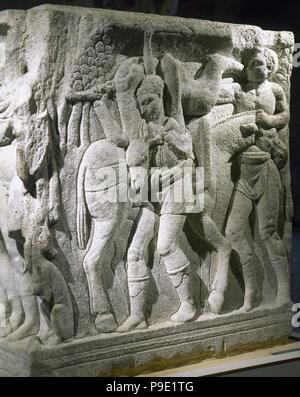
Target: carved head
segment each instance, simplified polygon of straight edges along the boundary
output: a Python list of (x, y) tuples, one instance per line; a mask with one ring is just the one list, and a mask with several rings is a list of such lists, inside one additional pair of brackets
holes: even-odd
[(143, 80), (140, 86), (137, 91), (137, 96), (141, 114), (142, 116), (147, 122), (159, 120), (162, 116), (164, 112), (163, 103), (163, 91), (164, 85), (163, 81), (159, 76), (153, 75), (147, 75)]
[(268, 48), (258, 48), (255, 53), (250, 59), (246, 68), (247, 77), (249, 82), (262, 82), (266, 80), (277, 70), (278, 66), (278, 58), (276, 53), (272, 50)]

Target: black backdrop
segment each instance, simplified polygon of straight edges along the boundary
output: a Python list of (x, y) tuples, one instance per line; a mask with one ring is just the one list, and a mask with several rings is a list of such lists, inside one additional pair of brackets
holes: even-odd
[[(49, 3), (118, 9), (162, 13), (168, 13), (184, 17), (189, 17), (214, 20), (224, 22), (228, 22), (250, 24), (258, 25), (264, 29), (277, 30), (288, 30), (294, 32), (296, 43), (300, 42), (300, 0), (169, 0), (169, 10), (162, 6), (168, 2), (161, 0), (64, 0), (60, 1), (18, 0), (0, 0), (0, 11), (2, 10), (15, 8), (22, 9), (30, 8), (45, 3)], [(291, 112), (291, 120), (290, 124), (291, 136), (291, 164), (293, 188), (293, 193), (295, 205), (295, 224), (300, 225), (300, 115), (299, 107), (300, 105), (300, 67), (294, 69), (292, 79)]]

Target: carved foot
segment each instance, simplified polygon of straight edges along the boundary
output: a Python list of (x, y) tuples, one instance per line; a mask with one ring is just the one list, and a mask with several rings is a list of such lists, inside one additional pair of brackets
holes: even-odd
[(196, 309), (194, 305), (191, 302), (185, 301), (180, 304), (179, 310), (170, 317), (170, 320), (176, 322), (186, 322), (190, 321), (195, 317), (196, 313)]
[(221, 293), (217, 291), (212, 291), (209, 296), (208, 301), (210, 308), (213, 313), (218, 314), (220, 313), (224, 302), (224, 294)]
[(7, 336), (7, 341), (12, 342), (24, 339), (25, 338), (36, 335), (39, 331), (39, 325), (38, 325), (34, 322), (29, 321), (25, 321), (19, 328)]
[(246, 294), (245, 296), (244, 303), (242, 307), (239, 310), (242, 312), (248, 312), (258, 306), (261, 300), (261, 296), (259, 292), (252, 292), (252, 293), (247, 296)]
[(61, 338), (60, 338), (53, 332), (49, 332), (45, 337), (41, 339), (41, 343), (50, 346), (54, 346), (60, 344), (62, 342)]
[(144, 318), (142, 317), (131, 315), (133, 316), (128, 317), (126, 321), (119, 327), (117, 328), (117, 332), (123, 333), (125, 332), (129, 332), (130, 330), (137, 329), (146, 329), (147, 327), (147, 325)]
[(109, 314), (105, 314), (97, 315), (95, 322), (95, 326), (98, 332), (106, 333), (115, 332), (117, 328), (117, 325), (113, 316), (110, 312)]
[(248, 312), (252, 310), (255, 306), (250, 303), (244, 303), (242, 307), (240, 307), (239, 311), (242, 312)]
[(9, 318), (9, 323), (12, 329), (11, 332), (14, 331), (20, 327), (22, 323), (24, 318), (24, 314), (20, 298), (18, 297), (14, 297), (10, 299), (11, 310), (11, 314)]
[(5, 327), (0, 327), (0, 338), (5, 338), (8, 334), (7, 328)]
[(283, 306), (283, 305), (291, 302), (290, 294), (289, 291), (284, 291), (282, 292), (278, 292), (276, 297), (274, 301), (274, 305), (279, 306)]

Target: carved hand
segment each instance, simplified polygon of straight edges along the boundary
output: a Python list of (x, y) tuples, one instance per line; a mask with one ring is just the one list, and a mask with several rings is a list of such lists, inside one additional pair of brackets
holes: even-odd
[(256, 113), (256, 123), (264, 128), (271, 129), (269, 128), (273, 128), (273, 121), (272, 116), (267, 114), (267, 113), (262, 110), (258, 110)]
[(153, 123), (149, 121), (148, 125), (150, 133), (151, 134), (153, 138), (150, 141), (150, 145), (153, 146), (163, 145), (164, 141), (164, 137), (165, 133), (164, 127), (161, 126)]
[(150, 140), (150, 146), (160, 146), (164, 144), (163, 136), (161, 135), (157, 135), (159, 136), (156, 136)]

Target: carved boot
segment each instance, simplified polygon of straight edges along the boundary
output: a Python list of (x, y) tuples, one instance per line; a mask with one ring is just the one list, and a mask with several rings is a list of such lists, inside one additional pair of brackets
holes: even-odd
[(245, 286), (244, 303), (240, 310), (243, 311), (247, 312), (258, 306), (260, 301), (261, 295), (258, 289), (257, 283), (256, 281), (252, 262), (249, 262), (243, 265), (243, 273)]
[(149, 281), (149, 277), (146, 277), (142, 279), (135, 279), (133, 278), (128, 280), (129, 291), (130, 301), (130, 308), (131, 314), (123, 324), (119, 328), (118, 326), (117, 332), (127, 332), (133, 329), (143, 329), (147, 327), (144, 314), (146, 297)]
[(180, 306), (176, 313), (173, 314), (170, 318), (171, 321), (178, 322), (186, 322), (190, 321), (194, 318), (196, 314), (196, 310), (191, 293), (190, 277), (188, 267), (174, 274), (169, 273), (171, 281), (176, 289), (178, 295), (180, 300)]

